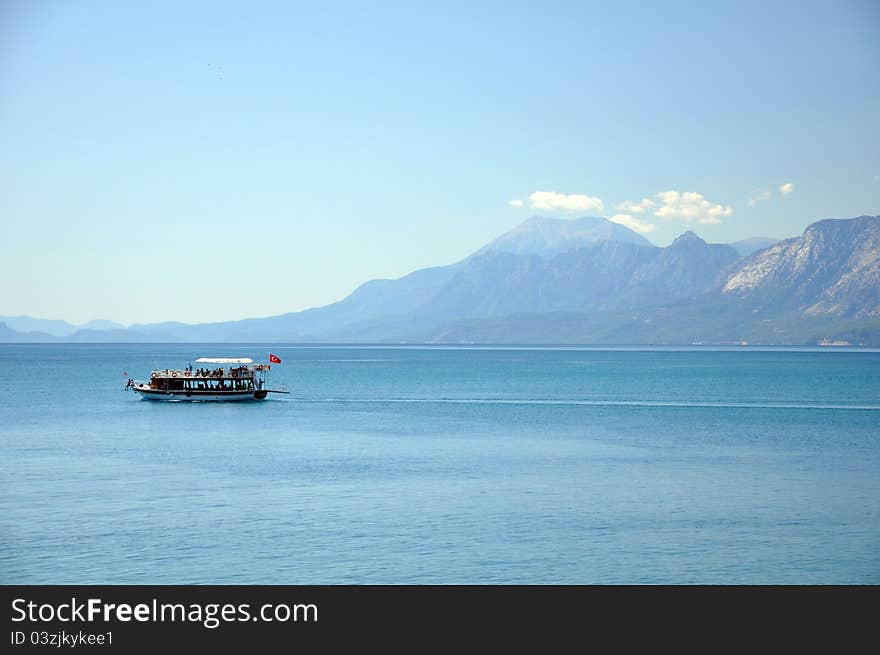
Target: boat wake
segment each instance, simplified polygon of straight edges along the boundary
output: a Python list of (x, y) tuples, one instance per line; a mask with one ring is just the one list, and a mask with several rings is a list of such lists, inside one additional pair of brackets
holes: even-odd
[(322, 398), (318, 399), (300, 398), (295, 402), (304, 403), (328, 403), (351, 404), (371, 403), (386, 404), (402, 403), (407, 404), (451, 404), (474, 405), (536, 405), (559, 406), (598, 406), (697, 408), (767, 409), (828, 410), (845, 410), (880, 411), (880, 405), (856, 405), (815, 403), (733, 402), (695, 401), (608, 400), (554, 399), (483, 399), (475, 398), (465, 399), (375, 398)]

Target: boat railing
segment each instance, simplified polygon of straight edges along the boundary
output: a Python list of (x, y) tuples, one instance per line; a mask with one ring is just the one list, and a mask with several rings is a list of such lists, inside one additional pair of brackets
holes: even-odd
[(226, 370), (172, 370), (168, 369), (160, 370), (154, 370), (151, 374), (151, 378), (174, 379), (252, 379), (257, 372), (261, 372), (269, 368), (256, 367), (254, 368), (249, 368)]

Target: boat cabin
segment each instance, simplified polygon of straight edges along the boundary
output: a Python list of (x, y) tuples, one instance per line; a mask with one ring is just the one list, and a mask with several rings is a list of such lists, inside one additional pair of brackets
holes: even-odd
[(170, 369), (156, 370), (151, 373), (149, 387), (159, 391), (200, 391), (205, 392), (252, 391), (262, 389), (265, 381), (264, 374), (272, 367), (268, 364), (254, 364), (251, 359), (211, 358), (199, 358), (195, 363), (212, 365), (195, 367), (191, 364), (182, 370), (174, 370)]

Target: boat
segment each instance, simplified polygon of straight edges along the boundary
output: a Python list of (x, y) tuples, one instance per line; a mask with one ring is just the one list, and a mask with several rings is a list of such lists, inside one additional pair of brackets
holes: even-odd
[[(135, 392), (143, 399), (160, 401), (257, 401), (266, 399), (269, 393), (287, 394), (287, 391), (268, 388), (268, 374), (271, 369), (270, 363), (255, 363), (251, 358), (216, 358), (204, 357), (194, 360), (198, 367), (194, 369), (192, 364), (181, 370), (167, 369), (151, 371), (149, 382), (127, 380), (126, 389)], [(270, 356), (271, 361), (281, 362), (276, 357)]]

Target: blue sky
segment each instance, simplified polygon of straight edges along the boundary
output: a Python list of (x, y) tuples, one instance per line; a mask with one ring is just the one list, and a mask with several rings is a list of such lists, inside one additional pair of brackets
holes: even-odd
[(814, 220), (880, 213), (880, 6), (877, 2), (705, 3), (435, 3), (221, 3), (15, 2), (0, 2), (0, 215), (2, 219), (0, 315), (26, 314), (81, 322), (102, 317), (126, 323), (171, 320), (195, 322), (277, 314), (333, 302), (367, 279), (402, 275), (421, 267), (455, 262), (533, 214), (566, 217), (601, 214), (643, 230), (650, 240), (664, 246), (689, 227), (709, 241), (720, 243), (756, 235), (792, 237)]

